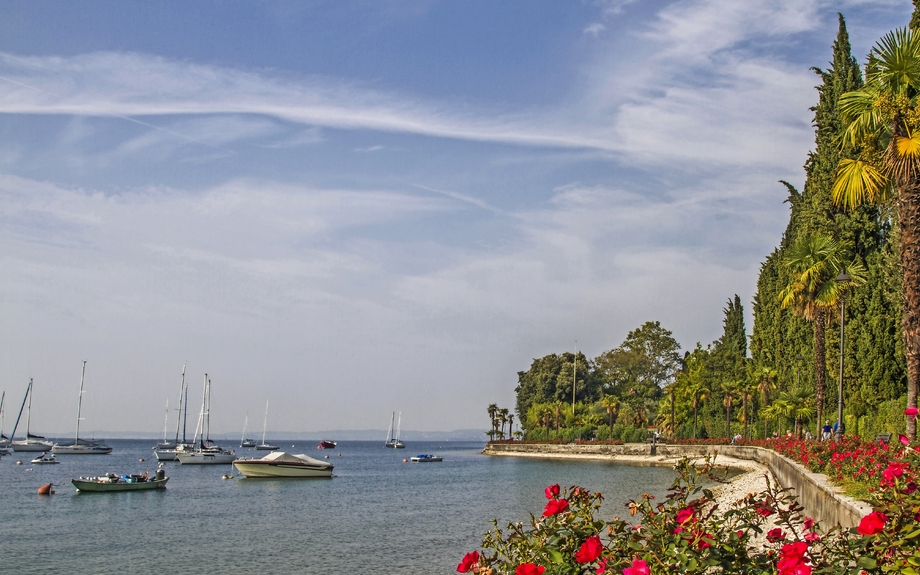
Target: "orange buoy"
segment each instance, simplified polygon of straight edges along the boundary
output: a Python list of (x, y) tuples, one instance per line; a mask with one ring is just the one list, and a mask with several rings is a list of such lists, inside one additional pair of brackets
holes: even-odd
[(53, 484), (49, 483), (40, 487), (38, 490), (38, 494), (41, 495), (47, 495), (55, 493), (52, 489)]

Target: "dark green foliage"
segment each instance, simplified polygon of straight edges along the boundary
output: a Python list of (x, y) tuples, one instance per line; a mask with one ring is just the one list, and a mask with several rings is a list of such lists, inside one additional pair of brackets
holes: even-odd
[(916, 31), (916, 30), (920, 29), (920, 0), (913, 0), (914, 9), (909, 23), (909, 28)]
[[(838, 35), (834, 44), (831, 66), (828, 70), (814, 69), (821, 79), (818, 104), (813, 108), (816, 148), (805, 163), (806, 181), (801, 193), (785, 181), (791, 210), (789, 223), (779, 246), (762, 265), (753, 307), (754, 327), (751, 342), (751, 355), (755, 365), (772, 367), (778, 371), (779, 389), (815, 389), (814, 332), (811, 325), (788, 310), (781, 310), (777, 294), (791, 281), (783, 263), (793, 244), (800, 239), (820, 234), (851, 243), (856, 256), (868, 269), (868, 281), (848, 295), (846, 302), (846, 343), (844, 355), (846, 412), (859, 417), (885, 401), (900, 397), (906, 388), (906, 371), (900, 327), (900, 297), (897, 249), (888, 212), (882, 208), (866, 206), (847, 212), (833, 205), (830, 192), (836, 166), (851, 150), (840, 147), (839, 135), (843, 129), (835, 106), (841, 94), (861, 87), (862, 80), (858, 64), (852, 56), (844, 19), (840, 15)], [(826, 336), (827, 389), (825, 407), (835, 412), (839, 374), (839, 309), (828, 313)], [(915, 10), (914, 19), (920, 18), (920, 11)]]
[(552, 354), (534, 360), (528, 371), (518, 372), (518, 385), (515, 389), (517, 396), (516, 409), (518, 416), (518, 421), (523, 423), (532, 404), (558, 401), (571, 405), (573, 389), (573, 370), (576, 375), (576, 402), (595, 402), (599, 397), (599, 387), (585, 355), (579, 351), (577, 358), (570, 351), (561, 354)]

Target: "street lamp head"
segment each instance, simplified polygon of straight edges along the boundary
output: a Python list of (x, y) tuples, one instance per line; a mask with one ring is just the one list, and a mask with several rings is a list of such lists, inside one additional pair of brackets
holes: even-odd
[(839, 275), (837, 276), (836, 281), (837, 283), (842, 284), (846, 283), (851, 281), (851, 277), (844, 271), (841, 271)]

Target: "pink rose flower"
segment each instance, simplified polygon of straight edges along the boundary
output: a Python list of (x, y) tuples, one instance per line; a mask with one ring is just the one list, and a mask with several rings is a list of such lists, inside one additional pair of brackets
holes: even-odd
[(633, 561), (631, 566), (624, 569), (623, 575), (650, 575), (650, 571), (648, 566), (646, 562), (637, 558)]
[(473, 551), (465, 555), (462, 560), (458, 565), (457, 572), (463, 573), (467, 573), (471, 571), (479, 562), (480, 557), (478, 551)]
[(558, 483), (553, 485), (549, 486), (545, 489), (545, 495), (547, 499), (554, 499), (558, 497), (560, 493), (560, 487)]

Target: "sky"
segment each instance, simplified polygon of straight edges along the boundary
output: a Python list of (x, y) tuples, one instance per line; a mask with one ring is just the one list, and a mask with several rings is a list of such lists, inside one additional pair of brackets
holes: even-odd
[(179, 1), (0, 2), (0, 389), (6, 392), (4, 432), (9, 433), (30, 379), (34, 379), (31, 430), (38, 433), (73, 433), (83, 361), (87, 361), (81, 432), (160, 432), (174, 421), (183, 367), (189, 384), (191, 422), (199, 411), (205, 372), (212, 382), (211, 425), (215, 433), (261, 428), (268, 404), (268, 430), (296, 432), (342, 429), (387, 429), (393, 412), (401, 412), (403, 430), (488, 429), (487, 404), (513, 408), (518, 373), (546, 354), (577, 350), (592, 358), (621, 344), (629, 332), (647, 321), (661, 321), (686, 351), (721, 336), (723, 308), (736, 293), (742, 298), (748, 331), (759, 266), (780, 240), (789, 216), (783, 179), (802, 187), (806, 157), (814, 145), (811, 108), (817, 101), (815, 67), (828, 67), (840, 11), (845, 17), (858, 61), (886, 31), (907, 24), (913, 5), (907, 0), (711, 0), (485, 1)]

